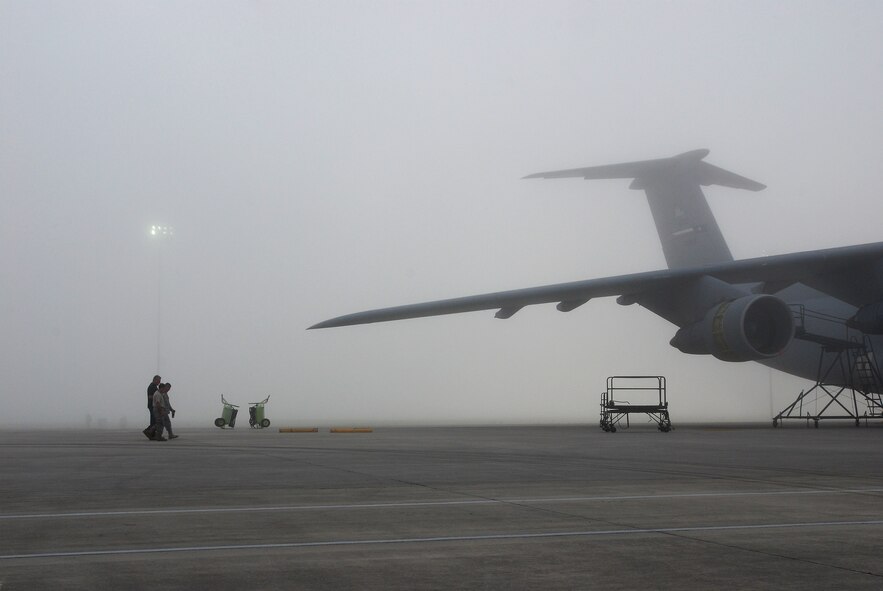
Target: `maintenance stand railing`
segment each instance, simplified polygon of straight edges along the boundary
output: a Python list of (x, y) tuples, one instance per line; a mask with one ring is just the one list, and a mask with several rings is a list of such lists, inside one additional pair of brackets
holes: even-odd
[[(669, 432), (672, 428), (668, 410), (666, 387), (666, 378), (662, 376), (609, 376), (607, 380), (607, 387), (601, 398), (601, 416), (600, 427), (606, 432), (616, 432), (618, 426), (623, 429), (623, 419), (625, 429), (630, 426), (629, 414), (637, 413), (645, 414), (657, 424), (657, 428), (663, 432)], [(655, 392), (656, 404), (633, 404), (623, 399), (618, 400), (616, 396), (624, 396), (626, 392), (638, 393), (643, 391), (645, 400), (648, 392)]]

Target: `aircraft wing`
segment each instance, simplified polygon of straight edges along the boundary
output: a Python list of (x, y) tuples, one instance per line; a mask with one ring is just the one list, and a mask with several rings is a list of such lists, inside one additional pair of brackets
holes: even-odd
[(557, 308), (564, 312), (570, 311), (596, 297), (629, 296), (678, 290), (682, 286), (702, 276), (710, 276), (731, 284), (766, 283), (773, 292), (798, 282), (811, 286), (855, 306), (883, 300), (883, 242), (869, 244), (804, 252), (735, 261), (689, 268), (662, 270), (485, 294), (379, 309), (341, 316), (313, 325), (311, 329), (326, 328), (495, 309), (497, 318), (509, 318), (525, 306), (558, 302)]

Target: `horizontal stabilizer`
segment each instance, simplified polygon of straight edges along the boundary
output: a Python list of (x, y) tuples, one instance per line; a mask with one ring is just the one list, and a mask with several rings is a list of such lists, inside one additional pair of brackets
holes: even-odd
[(716, 185), (739, 189), (754, 191), (759, 191), (765, 189), (766, 185), (710, 164), (705, 162), (699, 162), (697, 165), (697, 172), (699, 183), (704, 186)]
[(757, 191), (764, 189), (765, 185), (702, 161), (709, 153), (708, 149), (700, 149), (667, 158), (632, 162), (581, 168), (536, 173), (524, 177), (525, 179), (538, 178), (582, 178), (587, 180), (629, 178), (636, 179), (631, 188), (644, 189), (648, 181), (655, 178), (676, 176), (693, 180), (702, 186), (715, 185)]

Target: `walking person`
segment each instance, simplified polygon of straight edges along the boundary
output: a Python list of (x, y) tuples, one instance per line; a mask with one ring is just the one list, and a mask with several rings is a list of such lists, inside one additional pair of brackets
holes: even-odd
[(163, 435), (163, 432), (165, 425), (164, 417), (165, 403), (163, 394), (164, 384), (160, 384), (152, 396), (153, 410), (155, 421), (155, 431), (152, 440), (157, 441), (168, 441)]
[(163, 417), (163, 425), (168, 433), (168, 440), (179, 438), (174, 433), (173, 435), (171, 421), (169, 415), (170, 413), (172, 418), (175, 416), (175, 410), (171, 405), (169, 396), (169, 392), (171, 388), (171, 382), (167, 382), (161, 386), (160, 390), (163, 397), (164, 412)]
[(157, 390), (161, 382), (161, 376), (155, 375), (152, 380), (147, 389), (147, 405), (150, 415), (150, 422), (147, 428), (143, 430), (144, 435), (149, 439), (154, 439), (156, 419), (154, 411), (154, 406), (153, 395)]

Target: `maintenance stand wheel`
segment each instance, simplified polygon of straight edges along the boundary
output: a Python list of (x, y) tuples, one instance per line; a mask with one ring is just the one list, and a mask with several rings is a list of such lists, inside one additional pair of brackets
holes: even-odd
[(264, 428), (268, 428), (270, 425), (270, 420), (266, 418), (264, 418), (261, 422), (261, 427)]
[(217, 427), (222, 428), (225, 426), (226, 422), (223, 418), (216, 418), (213, 424)]

